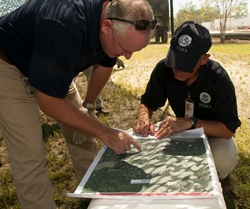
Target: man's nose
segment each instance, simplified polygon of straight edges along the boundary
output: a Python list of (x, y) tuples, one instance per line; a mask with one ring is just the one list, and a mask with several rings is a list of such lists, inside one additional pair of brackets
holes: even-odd
[(131, 53), (125, 52), (127, 53), (123, 53), (123, 55), (127, 60), (130, 59), (133, 53)]

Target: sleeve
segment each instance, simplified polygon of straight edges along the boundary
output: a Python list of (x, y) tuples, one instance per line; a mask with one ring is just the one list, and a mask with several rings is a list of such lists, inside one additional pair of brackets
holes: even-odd
[(73, 36), (74, 32), (69, 32), (66, 27), (62, 24), (58, 22), (51, 20), (41, 20), (38, 24), (35, 33), (35, 37), (32, 58), (30, 70), (29, 79), (30, 84), (40, 91), (51, 96), (63, 98), (67, 95), (68, 88), (74, 76), (73, 71), (78, 58), (80, 44), (78, 38)]
[(217, 80), (216, 84), (215, 93), (215, 99), (213, 108), (211, 114), (213, 119), (219, 121), (220, 121), (226, 125), (228, 129), (235, 133), (236, 129), (241, 125), (241, 123), (238, 117), (237, 103), (234, 85), (233, 84), (230, 78), (226, 72), (222, 75), (222, 79), (218, 80)]
[(111, 58), (106, 55), (104, 58), (104, 60), (98, 63), (100, 65), (104, 67), (112, 67), (116, 64), (117, 58)]
[(164, 106), (167, 98), (166, 87), (166, 76), (167, 76), (166, 72), (167, 72), (164, 59), (163, 61), (162, 59), (156, 66), (152, 72), (150, 78), (150, 79), (147, 84), (145, 93), (141, 96), (141, 104), (144, 104), (150, 108), (154, 111), (155, 111), (160, 107)]

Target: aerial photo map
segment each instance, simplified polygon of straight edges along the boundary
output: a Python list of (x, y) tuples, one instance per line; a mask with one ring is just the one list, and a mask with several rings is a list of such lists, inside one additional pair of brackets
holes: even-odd
[(198, 195), (211, 196), (213, 195), (213, 189), (205, 145), (202, 138), (167, 138), (163, 139), (149, 138), (138, 138), (138, 142), (141, 144), (142, 148), (141, 152), (134, 148), (125, 154), (117, 155), (110, 149), (106, 148), (82, 189), (82, 193), (97, 193), (105, 195), (130, 195), (153, 196), (184, 195), (189, 195), (194, 196)]

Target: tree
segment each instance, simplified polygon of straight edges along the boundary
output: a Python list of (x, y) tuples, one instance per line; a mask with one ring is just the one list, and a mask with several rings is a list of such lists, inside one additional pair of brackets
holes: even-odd
[(180, 6), (180, 8), (177, 14), (176, 13), (175, 22), (175, 27), (177, 27), (183, 23), (184, 22), (190, 20), (192, 20), (196, 22), (201, 24), (204, 20), (203, 16), (201, 14), (201, 10), (197, 8), (197, 5), (195, 5), (191, 2), (193, 1), (189, 1), (184, 4), (185, 5)]
[(202, 14), (209, 14), (204, 16), (211, 16), (211, 10), (214, 18), (215, 19), (219, 21), (220, 31), (220, 39), (221, 43), (224, 43), (225, 39), (226, 31), (226, 26), (228, 18), (232, 17), (237, 18), (247, 15), (247, 0), (206, 0), (203, 5), (202, 10), (204, 13)]

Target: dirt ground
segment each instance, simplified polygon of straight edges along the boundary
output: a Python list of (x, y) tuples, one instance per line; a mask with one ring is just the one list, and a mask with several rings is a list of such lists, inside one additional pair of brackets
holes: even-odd
[(249, 83), (250, 75), (249, 76), (250, 69), (250, 65), (245, 62), (241, 61), (236, 61), (230, 64), (223, 63), (225, 70), (226, 68), (234, 84), (236, 93), (239, 117), (241, 117), (248, 120), (250, 119), (250, 110), (249, 106), (250, 96), (249, 89), (250, 91), (250, 81)]

